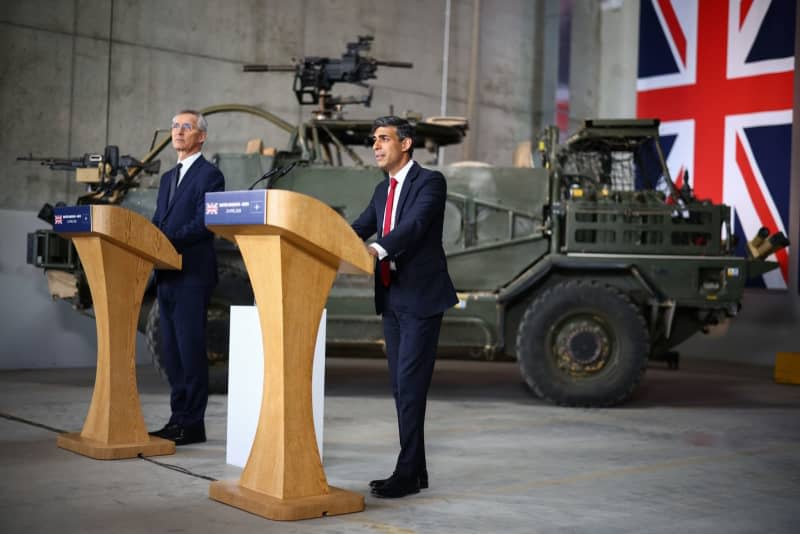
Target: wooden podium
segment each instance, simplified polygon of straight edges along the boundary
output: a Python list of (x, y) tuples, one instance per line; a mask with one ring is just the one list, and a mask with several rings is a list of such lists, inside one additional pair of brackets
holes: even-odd
[(329, 486), (317, 447), (313, 425), (311, 386), (313, 354), (320, 318), (337, 271), (372, 274), (374, 263), (362, 241), (339, 214), (318, 200), (298, 193), (279, 190), (209, 193), (206, 197), (206, 223), (209, 229), (239, 246), (253, 287), (261, 326), (264, 351), (264, 387), (258, 425), (249, 458), (239, 481), (219, 481), (210, 483), (210, 498), (270, 519), (292, 520), (356, 512), (364, 509), (364, 498), (360, 494)]
[(181, 257), (162, 233), (143, 216), (118, 206), (93, 205), (56, 208), (54, 229), (62, 235), (72, 239), (80, 256), (92, 294), (97, 330), (97, 367), (94, 391), (88, 414), (81, 432), (60, 434), (57, 439), (58, 446), (96, 459), (112, 459), (131, 458), (141, 454), (147, 456), (175, 454), (174, 442), (148, 435), (141, 410), (136, 380), (135, 343), (139, 313), (147, 282), (154, 265), (162, 269), (181, 269)]

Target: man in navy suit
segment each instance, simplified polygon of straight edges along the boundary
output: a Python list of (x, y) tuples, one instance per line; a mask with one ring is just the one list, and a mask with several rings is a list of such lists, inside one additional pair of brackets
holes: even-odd
[(377, 185), (369, 205), (351, 226), (364, 241), (377, 233), (377, 240), (366, 248), (376, 258), (375, 281), (375, 311), (382, 316), (388, 364), (399, 427), (400, 451), (393, 474), (389, 478), (370, 481), (371, 493), (376, 497), (393, 498), (402, 497), (428, 487), (428, 475), (425, 456), (424, 425), (427, 395), (432, 375), (443, 312), (457, 303), (457, 297), (449, 275), (442, 243), (443, 223), (446, 195), (446, 181), (441, 173), (423, 168), (413, 161), (414, 129), (406, 120), (392, 116), (376, 119), (373, 124), (373, 150), (378, 165), (388, 177)]
[(208, 365), (206, 349), (206, 335), (207, 309), (212, 291), (217, 283), (217, 265), (212, 233), (204, 225), (204, 200), (206, 192), (224, 190), (224, 178), (221, 171), (202, 157), (201, 148), (207, 137), (207, 121), (198, 111), (184, 109), (173, 118), (171, 133), (173, 146), (178, 156), (178, 164), (161, 177), (156, 209), (152, 221), (166, 236), (182, 256), (182, 270), (156, 270), (157, 297), (160, 314), (159, 330), (161, 340), (160, 353), (171, 387), (171, 417), (163, 428), (150, 434), (175, 441), (176, 445), (206, 442), (204, 416), (208, 398)]

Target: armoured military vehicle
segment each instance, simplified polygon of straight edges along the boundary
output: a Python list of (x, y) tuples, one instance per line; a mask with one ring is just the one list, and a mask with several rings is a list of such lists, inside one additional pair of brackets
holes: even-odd
[[(583, 128), (560, 144), (556, 127), (547, 128), (532, 150), (522, 150), (519, 166), (455, 165), (440, 167), (448, 182), (444, 242), (450, 272), (459, 294), (459, 303), (444, 315), (439, 354), (486, 359), (517, 359), (524, 380), (534, 394), (562, 406), (609, 406), (625, 401), (643, 378), (649, 359), (665, 359), (678, 367), (672, 348), (692, 335), (738, 313), (746, 279), (777, 267), (765, 258), (788, 242), (765, 229), (747, 246), (747, 256), (736, 255), (730, 207), (695, 198), (687, 184), (678, 191), (671, 180), (658, 141), (658, 120), (586, 120)], [(370, 135), (371, 120), (346, 120), (341, 113), (343, 104), (369, 104), (371, 91), (361, 99), (339, 99), (330, 93), (334, 82), (364, 83), (382, 63), (359, 54), (368, 49), (371, 38), (359, 38), (340, 59), (303, 58), (290, 67), (249, 66), (246, 70), (293, 70), (298, 103), (318, 105), (309, 120), (294, 126), (262, 109), (234, 104), (202, 109), (205, 115), (239, 111), (259, 116), (285, 130), (291, 139), (284, 150), (263, 149), (259, 140), (247, 154), (217, 154), (213, 160), (224, 171), (228, 190), (256, 187), (293, 190), (319, 198), (352, 221), (368, 202), (374, 185), (384, 177), (379, 169), (367, 165), (354, 150)], [(150, 217), (154, 210), (157, 183), (140, 177), (170, 140), (155, 133), (150, 151), (140, 160), (120, 158), (113, 146), (100, 155), (61, 162), (89, 168), (88, 191), (77, 203), (115, 202)], [(381, 322), (374, 312), (371, 279), (340, 274), (328, 300), (327, 348), (338, 354), (382, 348)], [(220, 282), (210, 308), (208, 350), (213, 389), (224, 391), (228, 340), (228, 309), (231, 304), (253, 304), (252, 292), (240, 256), (233, 246), (219, 239)], [(91, 310), (91, 298), (78, 258), (70, 244), (48, 230), (29, 235), (29, 263), (46, 269), (53, 294), (70, 300), (77, 309)], [(417, 125), (416, 147), (435, 155), (439, 146), (460, 142), (468, 129), (465, 120), (411, 118)], [(158, 306), (148, 291), (140, 321), (157, 368), (161, 369), (158, 348)], [(352, 166), (342, 166), (342, 154), (351, 156)]]

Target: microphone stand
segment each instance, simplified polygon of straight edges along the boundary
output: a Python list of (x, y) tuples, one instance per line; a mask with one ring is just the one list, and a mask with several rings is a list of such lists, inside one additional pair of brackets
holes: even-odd
[[(252, 190), (257, 184), (264, 180), (268, 180), (265, 189), (270, 189), (274, 183), (276, 181), (287, 174), (296, 166), (298, 162), (297, 161), (290, 163), (290, 165), (273, 169), (272, 169), (264, 174), (249, 187), (248, 190)], [(270, 180), (274, 175), (275, 177), (274, 179)]]

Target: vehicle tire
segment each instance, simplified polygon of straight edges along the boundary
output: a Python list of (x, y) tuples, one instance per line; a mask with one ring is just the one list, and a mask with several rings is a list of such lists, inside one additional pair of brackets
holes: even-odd
[(545, 291), (528, 306), (518, 328), (516, 351), (522, 375), (529, 388), (540, 397), (558, 405), (596, 407), (620, 404), (630, 396), (644, 375), (650, 351), (650, 338), (646, 323), (639, 309), (627, 296), (611, 286), (585, 281), (567, 281), (554, 286)]
[[(212, 305), (208, 309), (207, 342), (207, 351), (209, 362), (209, 394), (227, 394), (228, 378), (227, 347), (228, 333), (227, 329), (228, 321), (228, 313)], [(166, 381), (168, 378), (162, 362), (160, 350), (160, 330), (158, 301), (154, 300), (148, 314), (145, 333), (147, 346), (151, 355), (153, 366), (161, 377)], [(220, 343), (225, 344), (224, 353), (220, 354), (219, 347)], [(224, 332), (217, 332), (220, 328), (224, 328)]]
[(156, 298), (151, 305), (147, 318), (145, 333), (147, 347), (151, 355), (152, 362), (154, 367), (158, 373), (164, 380), (169, 380), (161, 360), (160, 349), (160, 334), (159, 311), (159, 306)]

